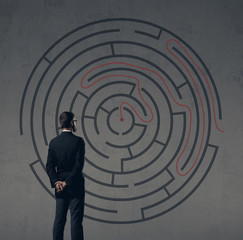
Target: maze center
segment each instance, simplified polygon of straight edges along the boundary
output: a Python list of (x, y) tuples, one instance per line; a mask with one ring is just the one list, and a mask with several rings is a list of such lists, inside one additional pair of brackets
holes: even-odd
[(128, 131), (131, 131), (134, 125), (134, 123), (133, 119), (134, 119), (131, 114), (132, 114), (129, 110), (125, 109), (124, 108), (123, 116), (124, 120), (122, 122), (121, 119), (120, 113), (119, 109), (116, 108), (112, 110), (108, 116), (108, 121), (109, 125), (113, 131), (113, 132), (117, 132), (119, 135), (123, 135), (127, 134)]

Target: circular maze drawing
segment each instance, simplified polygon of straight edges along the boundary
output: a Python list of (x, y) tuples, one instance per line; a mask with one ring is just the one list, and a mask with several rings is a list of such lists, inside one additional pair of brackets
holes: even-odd
[(86, 198), (85, 217), (96, 221), (119, 224), (146, 221), (171, 211), (183, 202), (196, 190), (208, 173), (216, 156), (218, 147), (213, 138), (217, 132), (222, 132), (217, 123), (222, 117), (219, 97), (213, 78), (199, 55), (183, 40), (173, 33), (159, 26), (139, 20), (129, 19), (107, 19), (85, 25), (74, 30), (62, 37), (47, 50), (34, 67), (25, 87), (20, 108), (20, 134), (30, 134), (37, 157), (30, 164), (31, 170), (44, 189), (54, 197), (45, 170), (46, 157), (49, 141), (61, 132), (58, 122), (59, 113), (68, 110), (74, 112), (78, 120), (78, 135), (82, 136), (86, 143), (86, 160), (84, 170), (86, 185)]

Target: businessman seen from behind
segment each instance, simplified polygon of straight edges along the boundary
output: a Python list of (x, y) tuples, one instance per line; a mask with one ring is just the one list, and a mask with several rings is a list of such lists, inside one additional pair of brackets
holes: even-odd
[(46, 168), (48, 176), (49, 176), (52, 188), (55, 188), (56, 206), (56, 211), (53, 229), (53, 240), (63, 240), (64, 230), (68, 208), (70, 209), (71, 221), (71, 240), (83, 240), (83, 227), (82, 225), (84, 209), (84, 197), (85, 193), (84, 188), (84, 180), (82, 172), (84, 162), (85, 144), (83, 139), (73, 134), (76, 130), (76, 124), (77, 120), (72, 112), (64, 112), (59, 116), (59, 121), (63, 132), (58, 136), (52, 139), (49, 146)]

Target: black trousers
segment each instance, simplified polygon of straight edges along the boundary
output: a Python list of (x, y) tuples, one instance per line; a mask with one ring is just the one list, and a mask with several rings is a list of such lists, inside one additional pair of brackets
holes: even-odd
[(70, 209), (71, 221), (71, 239), (74, 240), (83, 240), (83, 228), (82, 221), (83, 223), (84, 205), (84, 197), (80, 198), (56, 198), (56, 212), (54, 224), (53, 229), (53, 240), (63, 240), (64, 229), (65, 227), (66, 219), (68, 208)]

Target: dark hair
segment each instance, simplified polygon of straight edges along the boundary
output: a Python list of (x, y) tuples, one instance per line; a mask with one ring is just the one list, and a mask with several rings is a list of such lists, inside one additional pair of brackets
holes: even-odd
[(74, 115), (72, 112), (64, 112), (59, 116), (59, 121), (62, 129), (63, 128), (69, 128), (72, 126), (71, 123), (72, 119), (73, 121)]

